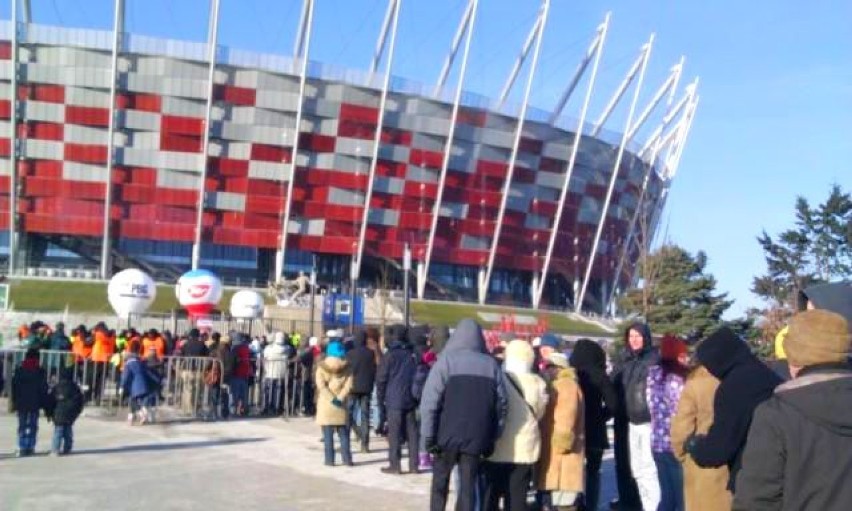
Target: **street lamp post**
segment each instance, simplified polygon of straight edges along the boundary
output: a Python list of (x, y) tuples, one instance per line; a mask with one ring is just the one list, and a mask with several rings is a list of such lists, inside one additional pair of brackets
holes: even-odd
[(309, 329), (310, 333), (309, 337), (314, 337), (315, 321), (315, 304), (317, 280), (317, 261), (316, 254), (312, 254), (312, 268), (310, 276), (311, 295), (310, 298), (310, 324)]
[(404, 321), (406, 328), (410, 328), (410, 282), (411, 260), (411, 253), (410, 246), (407, 242), (404, 247), (403, 259), (404, 281)]

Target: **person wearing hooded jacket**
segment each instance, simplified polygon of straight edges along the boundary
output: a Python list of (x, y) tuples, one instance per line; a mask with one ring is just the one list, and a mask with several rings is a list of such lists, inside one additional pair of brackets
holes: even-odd
[(73, 445), (73, 424), (82, 412), (84, 404), (84, 397), (78, 384), (73, 381), (73, 372), (64, 368), (60, 372), (57, 384), (49, 392), (48, 405), (45, 411), (48, 418), (54, 422), (54, 430), (52, 446), (52, 455), (64, 455), (71, 452)]
[(852, 486), (848, 483), (852, 469), (852, 370), (845, 361), (851, 347), (848, 322), (841, 315), (825, 310), (808, 310), (791, 318), (789, 331), (784, 343), (793, 380), (778, 386), (771, 397), (757, 407), (745, 447), (734, 500), (734, 511), (846, 511), (852, 502)]
[(460, 480), (456, 509), (460, 511), (473, 511), (475, 501), (475, 485), (482, 457), (488, 457), (493, 453), (496, 440), (502, 432), (508, 408), (504, 376), (496, 360), (487, 354), (481, 327), (470, 318), (460, 322), (447, 342), (427, 379), (420, 405), (421, 431), (427, 451), (436, 456), (434, 464), (431, 488), (430, 507), (431, 511), (443, 511), (446, 506), (450, 475), (454, 466), (459, 465)]
[(575, 368), (584, 399), (585, 437), (585, 475), (584, 510), (597, 511), (600, 492), (600, 474), (604, 452), (610, 448), (606, 423), (614, 414), (618, 406), (618, 400), (615, 390), (606, 372), (606, 353), (599, 344), (587, 338), (578, 339), (569, 359), (571, 366)]
[(263, 414), (273, 414), (280, 415), (283, 410), (283, 399), (285, 388), (284, 382), (288, 377), (290, 359), (296, 355), (293, 347), (287, 343), (288, 339), (283, 332), (276, 332), (271, 343), (262, 351), (263, 375), (262, 385), (263, 395)]
[(651, 439), (652, 435), (651, 416), (646, 394), (649, 368), (659, 363), (659, 354), (654, 348), (650, 328), (645, 323), (633, 323), (625, 333), (625, 346), (624, 359), (613, 375), (614, 385), (620, 401), (623, 405), (616, 416), (615, 427), (615, 448), (616, 468), (619, 492), (619, 509), (631, 509), (642, 508), (648, 511), (656, 510), (660, 497), (660, 490), (657, 472), (652, 453)]
[(375, 353), (367, 345), (367, 333), (364, 329), (355, 334), (353, 342), (354, 347), (346, 355), (346, 359), (349, 364), (353, 377), (353, 387), (350, 396), (350, 419), (360, 442), (361, 452), (369, 452), (370, 428), (370, 404), (376, 378), (377, 365)]
[(345, 350), (341, 342), (336, 340), (329, 343), (326, 349), (326, 357), (317, 363), (315, 377), (317, 394), (316, 415), (316, 422), (322, 429), (324, 447), (325, 465), (334, 467), (334, 434), (337, 433), (340, 443), (341, 456), (344, 464), (348, 466), (353, 465), (350, 443), (350, 433), (348, 425), (347, 409), (345, 403), (351, 391), (353, 381), (350, 369), (345, 359)]
[(22, 362), (15, 370), (11, 381), (10, 405), (11, 411), (17, 413), (18, 419), (18, 456), (28, 456), (34, 453), (37, 439), (39, 415), (40, 410), (47, 407), (48, 401), (48, 387), (46, 370), (39, 365), (39, 353), (37, 349), (28, 349)]
[(508, 410), (506, 425), (496, 444), (494, 452), (486, 461), (483, 468), (486, 484), (483, 501), (483, 511), (498, 511), (501, 498), (506, 511), (526, 511), (528, 490), (532, 479), (534, 465), (538, 462), (542, 443), (539, 421), (544, 417), (548, 401), (548, 389), (544, 380), (532, 372), (534, 353), (529, 343), (523, 340), (512, 340), (506, 345), (504, 369), (507, 386)]
[(683, 446), (698, 466), (708, 468), (727, 465), (730, 472), (728, 487), (735, 495), (735, 480), (741, 464), (742, 454), (754, 411), (757, 406), (769, 398), (782, 379), (753, 355), (746, 344), (729, 327), (722, 327), (714, 332), (697, 347), (696, 356), (712, 375), (721, 381), (714, 397), (714, 420), (706, 435), (696, 435), (689, 438)]
[(418, 473), (419, 455), (418, 427), (416, 413), (417, 403), (412, 392), (412, 388), (417, 365), (416, 356), (408, 342), (406, 328), (402, 325), (393, 325), (389, 330), (390, 341), (387, 352), (380, 363), (376, 379), (377, 392), (380, 405), (384, 408), (387, 419), (389, 450), (388, 456), (389, 466), (381, 469), (386, 474), (401, 474), (401, 449), (404, 438), (408, 446), (409, 473)]

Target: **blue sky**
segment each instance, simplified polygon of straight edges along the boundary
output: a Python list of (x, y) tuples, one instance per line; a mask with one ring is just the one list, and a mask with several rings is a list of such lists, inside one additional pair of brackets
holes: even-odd
[[(638, 49), (653, 30), (658, 35), (642, 98), (647, 100), (681, 54), (687, 56), (685, 79), (700, 75), (701, 105), (671, 194), (662, 226), (669, 239), (691, 250), (705, 249), (721, 289), (737, 300), (733, 314), (757, 302), (748, 291), (752, 276), (764, 270), (762, 255), (755, 238), (763, 228), (774, 234), (792, 224), (794, 199), (800, 194), (814, 202), (824, 199), (832, 182), (852, 191), (852, 83), (852, 4), (846, 0), (826, 0), (815, 2), (754, 0), (748, 2), (725, 0), (709, 2), (658, 0), (571, 1), (553, 0), (532, 104), (545, 108), (552, 107), (607, 10), (614, 13), (591, 113), (596, 116), (627, 70)], [(466, 89), (496, 97), (539, 7), (536, 0), (481, 0)], [(361, 69), (368, 67), (385, 8), (386, 0), (318, 0), (311, 59)], [(435, 80), (466, 0), (404, 0), (394, 74), (428, 83)], [(300, 8), (300, 0), (223, 0), (219, 44), (268, 53), (291, 54)], [(205, 40), (208, 6), (204, 0), (128, 0), (128, 31), (178, 39)], [(111, 29), (112, 2), (108, 0), (32, 0), (37, 23)], [(620, 132), (624, 116), (623, 107), (607, 126)], [(8, 19), (10, 2), (2, 2), (0, 16)], [(577, 93), (568, 110), (578, 111)]]

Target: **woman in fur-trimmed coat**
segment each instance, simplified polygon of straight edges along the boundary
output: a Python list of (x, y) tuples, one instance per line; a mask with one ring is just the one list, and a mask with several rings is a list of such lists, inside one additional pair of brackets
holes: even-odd
[(538, 490), (546, 492), (550, 492), (553, 506), (559, 507), (572, 505), (578, 494), (584, 491), (584, 450), (585, 446), (583, 397), (574, 370), (569, 367), (567, 357), (559, 352), (548, 356), (547, 368), (550, 384), (547, 410), (541, 422), (542, 446), (538, 469)]

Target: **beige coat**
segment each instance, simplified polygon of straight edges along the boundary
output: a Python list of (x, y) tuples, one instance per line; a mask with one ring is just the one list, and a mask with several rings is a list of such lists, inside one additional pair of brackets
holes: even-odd
[(511, 382), (506, 381), (506, 390), (508, 397), (508, 411), (503, 432), (496, 443), (494, 452), (488, 461), (500, 463), (533, 464), (539, 460), (541, 440), (539, 421), (545, 414), (548, 399), (547, 386), (540, 376), (532, 374), (520, 374), (506, 373), (507, 380), (511, 378), (523, 393), (523, 397), (519, 394)]
[(583, 397), (573, 369), (561, 369), (555, 379), (549, 386), (549, 400), (546, 412), (541, 424), (542, 440), (542, 449), (538, 473), (538, 489), (550, 491), (582, 492), (584, 488), (584, 410)]
[[(347, 424), (347, 409), (345, 402), (352, 388), (352, 376), (346, 361), (338, 358), (328, 357), (318, 363), (315, 376), (317, 395), (316, 422), (321, 426), (343, 426)], [(335, 398), (340, 402), (340, 407), (333, 403)]]
[(690, 511), (723, 511), (732, 509), (731, 495), (727, 488), (729, 476), (727, 467), (713, 468), (702, 468), (696, 465), (694, 461), (684, 450), (684, 443), (691, 434), (706, 434), (714, 421), (714, 398), (719, 381), (702, 366), (698, 366), (687, 378), (676, 413), (672, 420), (671, 429), (671, 443), (674, 454), (684, 466), (684, 491), (686, 508)]

